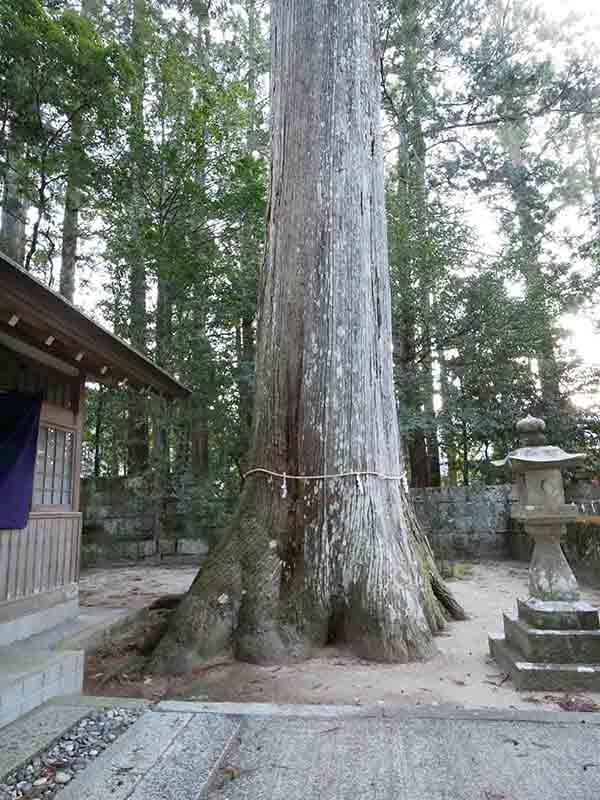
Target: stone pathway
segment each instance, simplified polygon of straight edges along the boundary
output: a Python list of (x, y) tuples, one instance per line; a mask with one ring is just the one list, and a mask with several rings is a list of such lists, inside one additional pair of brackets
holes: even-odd
[(111, 698), (84, 698), (79, 695), (72, 695), (51, 701), (0, 730), (0, 800), (17, 800), (21, 798), (51, 798), (105, 750), (113, 744), (125, 730), (137, 720), (147, 706), (143, 701), (115, 700)]
[(163, 702), (147, 710), (120, 738), (118, 747), (108, 749), (62, 791), (60, 800), (197, 800), (201, 797), (218, 800), (426, 800), (596, 800), (600, 795), (600, 715), (536, 712), (514, 712), (437, 707), (369, 708), (330, 706), (289, 706)]

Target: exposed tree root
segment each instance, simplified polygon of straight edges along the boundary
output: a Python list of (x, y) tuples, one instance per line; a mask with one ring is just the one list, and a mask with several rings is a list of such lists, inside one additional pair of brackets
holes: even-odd
[(434, 632), (443, 629), (445, 620), (439, 620), (439, 611), (441, 610), (445, 619), (460, 621), (467, 619), (467, 615), (462, 607), (456, 600), (444, 582), (435, 561), (432, 549), (425, 533), (418, 521), (410, 498), (406, 498), (406, 505), (408, 509), (409, 522), (414, 543), (421, 560), (422, 567), (429, 580), (433, 596), (437, 602), (433, 603), (431, 625)]
[[(407, 532), (395, 534), (377, 515), (364, 521), (373, 533), (354, 537), (351, 529), (339, 553), (330, 552), (329, 560), (316, 569), (305, 546), (294, 548), (294, 537), (309, 535), (303, 529), (282, 535), (281, 527), (292, 518), (293, 497), (285, 501), (264, 488), (259, 499), (247, 489), (241, 509), (257, 506), (268, 511), (259, 518), (241, 510), (238, 525), (210, 555), (188, 592), (172, 613), (167, 631), (152, 653), (148, 671), (159, 674), (180, 674), (223, 654), (253, 663), (283, 663), (308, 658), (313, 648), (341, 642), (362, 658), (385, 662), (403, 662), (429, 656), (433, 650), (431, 636), (444, 628), (448, 619), (462, 620), (467, 617), (440, 576), (428, 541), (406, 496), (402, 497), (404, 512), (399, 518)], [(407, 567), (406, 549), (417, 554), (416, 574)], [(357, 509), (349, 519), (363, 529)], [(328, 544), (325, 540), (313, 546), (322, 551)], [(375, 547), (372, 536), (381, 540)], [(367, 501), (365, 506), (372, 510), (373, 504)]]

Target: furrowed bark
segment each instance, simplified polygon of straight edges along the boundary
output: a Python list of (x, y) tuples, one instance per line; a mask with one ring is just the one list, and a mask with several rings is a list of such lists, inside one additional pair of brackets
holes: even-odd
[[(394, 478), (367, 477), (285, 481), (258, 473), (247, 476), (236, 525), (199, 574), (152, 659), (153, 669), (182, 669), (229, 646), (238, 658), (259, 663), (305, 658), (314, 646), (341, 642), (361, 657), (381, 661), (405, 661), (428, 656), (433, 650), (432, 636), (445, 622), (440, 579), (400, 479), (402, 468), (392, 375), (391, 320), (377, 70), (375, 3), (368, 0), (312, 0), (304, 3), (282, 0), (272, 8), (272, 165), (267, 257), (260, 288), (253, 464), (283, 475), (320, 475), (367, 470)], [(459, 609), (448, 596), (445, 606), (458, 614)]]
[[(145, 211), (142, 182), (144, 163), (144, 141), (145, 52), (146, 0), (134, 0), (133, 9), (132, 32), (130, 52), (136, 75), (130, 98), (129, 156), (131, 165), (130, 238), (129, 255), (129, 337), (132, 345), (143, 352), (147, 349), (146, 267), (142, 233)], [(145, 403), (134, 391), (130, 391), (128, 406), (128, 441), (127, 448), (128, 474), (135, 475), (147, 470), (149, 454), (148, 431)]]
[(3, 178), (4, 185), (0, 218), (0, 246), (3, 252), (19, 264), (23, 264), (25, 256), (26, 244), (26, 226), (29, 204), (19, 180), (18, 165), (23, 153), (23, 145), (16, 134), (11, 130), (6, 151), (6, 162)]

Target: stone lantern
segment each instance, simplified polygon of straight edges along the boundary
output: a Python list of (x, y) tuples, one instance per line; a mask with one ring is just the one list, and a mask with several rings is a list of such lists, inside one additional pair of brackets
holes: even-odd
[(545, 422), (529, 416), (517, 424), (523, 446), (512, 452), (503, 461), (493, 462), (497, 466), (511, 465), (513, 473), (513, 503), (510, 517), (523, 523), (526, 531), (534, 539), (534, 549), (529, 572), (529, 598), (517, 601), (518, 616), (504, 614), (504, 636), (489, 635), (490, 654), (512, 678), (518, 688), (549, 690), (584, 688), (600, 689), (600, 623), (597, 609), (581, 601), (577, 582), (559, 543), (568, 523), (576, 520), (577, 510), (574, 505), (565, 504), (562, 469), (577, 465), (585, 455), (565, 453), (561, 448), (545, 445)]

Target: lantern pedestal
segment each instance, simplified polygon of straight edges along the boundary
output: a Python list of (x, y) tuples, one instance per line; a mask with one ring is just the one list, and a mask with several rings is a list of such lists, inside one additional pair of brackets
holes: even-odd
[(529, 568), (529, 588), (531, 597), (549, 601), (577, 601), (580, 597), (577, 581), (564, 555), (560, 542), (566, 524), (576, 520), (578, 510), (572, 505), (560, 504), (553, 511), (543, 507), (528, 506), (524, 508), (517, 506), (512, 513), (513, 518), (525, 524), (526, 531), (533, 539), (535, 544)]
[(582, 690), (600, 691), (600, 624), (598, 610), (585, 602), (543, 601), (532, 598), (526, 601), (518, 600), (518, 615), (504, 615), (504, 635), (489, 635), (490, 653), (502, 670), (509, 674), (517, 689), (555, 691)]

